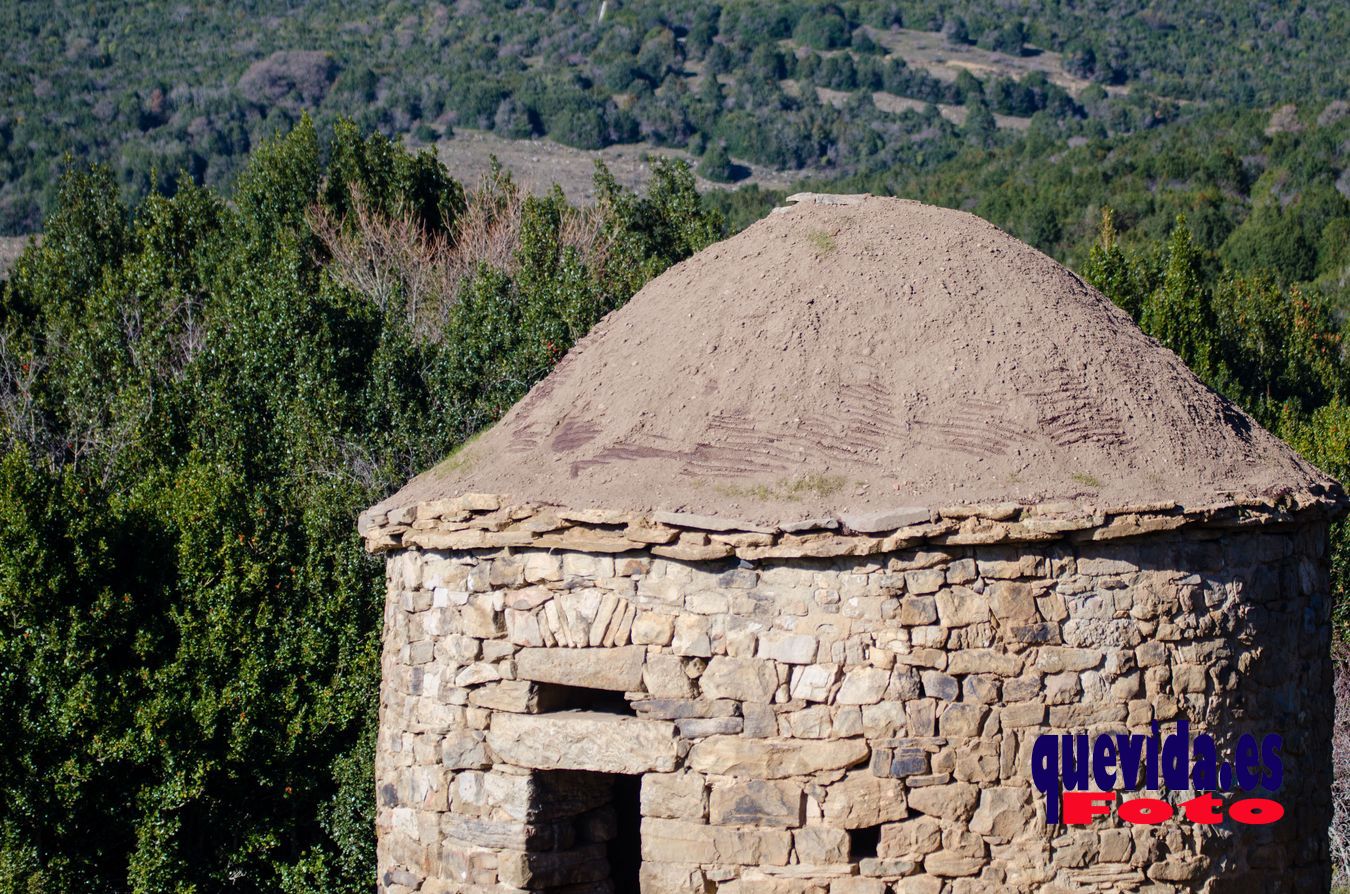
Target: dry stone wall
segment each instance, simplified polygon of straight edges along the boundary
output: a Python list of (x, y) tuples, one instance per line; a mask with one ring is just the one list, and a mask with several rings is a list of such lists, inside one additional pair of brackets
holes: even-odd
[[(389, 561), (377, 778), (380, 888), (385, 892), (618, 891), (613, 844), (640, 830), (641, 890), (733, 894), (960, 894), (972, 892), (1300, 890), (1325, 886), (1330, 688), (1325, 522), (1236, 530), (1190, 528), (1123, 540), (981, 545), (918, 545), (861, 556), (701, 560), (655, 556), (648, 549), (602, 554), (529, 546), (446, 550), (394, 545)], [(1127, 825), (1112, 817), (1086, 827), (1048, 826), (1030, 775), (1032, 743), (1043, 732), (1147, 732), (1150, 722), (1183, 718), (1218, 735), (1221, 749), (1243, 731), (1285, 735), (1285, 818), (1271, 826)], [(618, 794), (626, 779), (635, 785), (635, 817), (626, 823)]]

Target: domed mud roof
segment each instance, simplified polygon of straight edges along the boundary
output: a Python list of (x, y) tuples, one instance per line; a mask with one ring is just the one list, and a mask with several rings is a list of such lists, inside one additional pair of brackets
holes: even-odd
[(1300, 503), (1340, 497), (1339, 487), (1194, 376), (1174, 354), (1140, 331), (1125, 313), (1059, 263), (971, 214), (890, 198), (806, 195), (751, 227), (666, 271), (605, 319), (493, 428), (371, 510), (367, 516), (473, 492), (500, 495), (504, 501), (635, 513), (686, 512), (778, 526), (825, 517), (977, 504), (1065, 503), (1098, 508), (1157, 502), (1184, 508), (1295, 496)]

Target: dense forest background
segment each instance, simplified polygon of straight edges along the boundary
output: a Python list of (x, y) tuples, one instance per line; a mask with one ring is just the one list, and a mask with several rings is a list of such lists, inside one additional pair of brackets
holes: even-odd
[[(156, 188), (172, 190), (181, 172), (210, 187), (228, 188), (261, 138), (288, 130), (307, 109), (323, 124), (347, 116), (362, 129), (431, 142), (460, 127), (488, 129), (511, 139), (545, 135), (581, 149), (636, 142), (689, 149), (715, 180), (736, 177), (733, 159), (832, 177), (924, 168), (951, 158), (963, 145), (1013, 142), (1017, 128), (1033, 128), (1039, 141), (1095, 140), (1160, 127), (1212, 106), (1260, 108), (1344, 98), (1344, 64), (1350, 9), (1336, 0), (1254, 4), (1220, 0), (979, 3), (974, 0), (862, 0), (840, 3), (609, 0), (602, 19), (598, 0), (417, 3), (383, 0), (302, 3), (24, 2), (0, 5), (5, 52), (0, 58), (0, 234), (33, 232), (52, 208), (65, 155), (109, 164), (129, 200)], [(932, 32), (961, 67), (933, 67), (937, 54), (915, 54), (905, 35)]]
[[(1350, 476), (1350, 399), (1343, 337), (1350, 300), (1350, 119), (1342, 68), (1350, 46), (1350, 9), (1331, 0), (1286, 4), (1096, 2), (688, 3), (588, 3), (36, 4), (1, 5), (0, 231), (40, 234), (9, 271), (0, 296), (0, 684), (0, 892), (370, 891), (374, 869), (372, 762), (383, 568), (360, 550), (354, 515), (497, 419), (600, 317), (669, 265), (764, 214), (782, 195), (737, 182), (745, 162), (793, 172), (807, 188), (903, 195), (976, 212), (1070, 264), (1203, 376), (1332, 475)], [(560, 192), (529, 196), (504, 169), (469, 183), (425, 149), (460, 128), (590, 148), (621, 142), (682, 149), (704, 178), (731, 185), (699, 196), (691, 169), (663, 161), (639, 194), (598, 170), (595, 206), (575, 206)], [(920, 31), (960, 58), (1005, 61), (951, 75), (910, 52)], [(1338, 624), (1350, 625), (1350, 537), (1338, 529), (1333, 546)]]

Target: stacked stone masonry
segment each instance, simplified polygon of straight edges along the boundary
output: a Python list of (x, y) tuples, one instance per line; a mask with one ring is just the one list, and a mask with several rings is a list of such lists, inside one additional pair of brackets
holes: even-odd
[[(366, 523), (371, 547), (389, 551), (377, 781), (380, 889), (384, 892), (626, 892), (616, 874), (614, 841), (631, 842), (641, 891), (742, 894), (957, 894), (996, 892), (1317, 890), (1328, 883), (1329, 622), (1325, 514), (1288, 507), (1225, 507), (1198, 521), (1169, 506), (1036, 523), (1011, 513), (927, 515), (827, 524), (812, 532), (729, 529), (678, 517), (641, 520), (501, 509), (493, 498), (468, 498), (458, 506)], [(1221, 754), (1242, 732), (1284, 734), (1286, 819), (1268, 826), (1204, 826), (1182, 821), (1135, 827), (1110, 817), (1086, 827), (1049, 826), (1030, 776), (1032, 743), (1040, 733), (1139, 733), (1182, 717), (1217, 735)]]

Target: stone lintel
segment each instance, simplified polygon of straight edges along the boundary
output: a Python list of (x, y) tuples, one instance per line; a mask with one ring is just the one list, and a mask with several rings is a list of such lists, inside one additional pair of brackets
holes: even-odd
[(640, 719), (621, 715), (582, 711), (564, 711), (542, 715), (495, 714), (487, 738), (488, 745), (502, 761), (524, 768), (543, 770), (577, 770), (621, 774), (674, 771), (677, 760), (678, 742), (675, 725), (671, 722)]
[(516, 654), (516, 676), (524, 680), (622, 692), (641, 690), (645, 647), (640, 645), (611, 648), (523, 648)]

